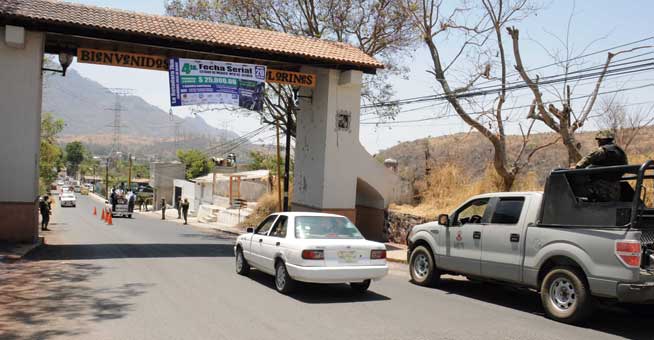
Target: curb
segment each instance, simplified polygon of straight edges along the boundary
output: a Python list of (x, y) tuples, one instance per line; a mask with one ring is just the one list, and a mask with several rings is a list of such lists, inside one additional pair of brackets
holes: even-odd
[(408, 262), (406, 260), (402, 259), (388, 258), (388, 257), (386, 258), (387, 262), (392, 262), (397, 263), (408, 264)]
[[(189, 222), (188, 225), (193, 227), (200, 228), (204, 230), (213, 230), (225, 233), (234, 236), (239, 236), (243, 234), (242, 232), (238, 232), (233, 230), (225, 229), (205, 223)], [(152, 218), (159, 218), (160, 213), (157, 213), (155, 217), (152, 211), (144, 212), (135, 210), (134, 213), (139, 214), (145, 217)], [(172, 220), (176, 222), (176, 219), (168, 219), (167, 217), (166, 221)], [(181, 225), (181, 222), (177, 223)]]
[(17, 250), (15, 254), (4, 255), (0, 255), (0, 262), (11, 261), (15, 261), (20, 260), (39, 247), (45, 244), (45, 238), (41, 236), (38, 239), (36, 243), (22, 246)]

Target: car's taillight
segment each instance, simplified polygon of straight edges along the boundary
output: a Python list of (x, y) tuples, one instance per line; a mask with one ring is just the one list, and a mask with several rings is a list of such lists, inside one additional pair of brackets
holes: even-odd
[(323, 260), (324, 258), (324, 251), (322, 250), (303, 250), (302, 253), (302, 257), (303, 259), (312, 260)]
[(615, 253), (621, 261), (628, 267), (639, 268), (641, 263), (641, 245), (639, 241), (635, 240), (620, 240), (615, 242)]
[(386, 250), (371, 250), (371, 252), (370, 256), (371, 260), (384, 259), (386, 258)]

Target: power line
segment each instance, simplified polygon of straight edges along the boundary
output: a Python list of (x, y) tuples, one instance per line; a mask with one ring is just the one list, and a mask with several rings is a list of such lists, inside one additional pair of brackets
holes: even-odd
[[(526, 70), (526, 72), (532, 72), (552, 66), (559, 65), (571, 61), (606, 52), (620, 48), (654, 39), (654, 36), (650, 36), (645, 38), (639, 39), (634, 41), (600, 50), (553, 63), (530, 69)], [(429, 95), (427, 96), (422, 96), (391, 101), (366, 105), (361, 106), (362, 109), (388, 106), (401, 105), (406, 103), (403, 102), (411, 102), (414, 100), (428, 99), (434, 97), (434, 95)], [(653, 53), (652, 51), (634, 56), (622, 58), (612, 62), (611, 67), (618, 61), (628, 60)], [(492, 82), (496, 82), (498, 80), (490, 80), (476, 85), (476, 89), (485, 88), (490, 88), (482, 86)], [(510, 77), (518, 74), (518, 71), (513, 71), (506, 76)], [(595, 67), (602, 68), (604, 64), (593, 66)], [(578, 70), (578, 72), (583, 70)]]
[[(386, 125), (404, 123), (411, 123), (420, 122), (443, 119), (453, 117), (458, 117), (458, 114), (452, 114), (448, 115), (435, 117), (429, 117), (421, 119), (408, 120), (398, 121), (389, 121), (367, 122), (361, 122), (360, 125)], [(633, 90), (645, 88), (654, 86), (654, 83), (649, 83), (649, 84), (627, 88), (609, 91), (601, 92), (598, 93), (598, 97), (600, 95), (623, 92)], [(503, 108), (507, 110), (523, 108), (527, 108), (531, 107), (531, 104), (527, 105), (523, 105), (511, 107)], [(593, 95), (585, 95), (569, 98), (572, 100), (574, 100), (591, 97)], [(468, 114), (473, 115), (484, 114), (489, 112), (487, 111), (468, 112)], [(557, 100), (554, 102), (559, 102), (563, 100)]]
[[(594, 66), (586, 69), (564, 74), (559, 74), (540, 78), (538, 82), (538, 86), (549, 85), (586, 79), (600, 76), (604, 71), (590, 72), (604, 67), (603, 66)], [(639, 60), (610, 66), (605, 75), (621, 75), (648, 71), (654, 69), (654, 58), (647, 58)], [(447, 94), (432, 95), (410, 98), (380, 103), (369, 106), (362, 106), (361, 109), (400, 105), (405, 105), (423, 102), (447, 99)], [(458, 98), (466, 98), (491, 94), (501, 91), (502, 87), (496, 85), (492, 87), (477, 88), (473, 91), (463, 91), (453, 94)], [(509, 82), (505, 88), (508, 92), (519, 89), (527, 88), (530, 86), (523, 81)], [(635, 65), (626, 66), (625, 65), (640, 63)], [(624, 66), (624, 67), (615, 68), (615, 66)]]
[[(447, 101), (436, 104), (431, 104), (409, 109), (404, 109), (398, 112), (397, 115), (409, 112), (423, 110), (423, 109), (434, 108), (439, 105), (444, 106), (450, 105)], [(606, 78), (617, 78), (631, 75), (633, 73), (629, 72), (622, 74), (615, 74), (607, 75)], [(377, 121), (381, 118), (383, 119), (384, 117), (372, 117), (368, 118), (365, 118), (360, 121), (362, 122)], [(643, 79), (633, 80), (633, 82), (637, 82), (652, 81), (652, 78)], [(377, 116), (373, 113), (365, 113), (360, 116)], [(579, 83), (576, 86), (584, 84), (588, 84), (585, 82)], [(593, 83), (596, 81), (592, 80), (593, 81), (587, 83)], [(520, 96), (517, 97), (520, 98)]]

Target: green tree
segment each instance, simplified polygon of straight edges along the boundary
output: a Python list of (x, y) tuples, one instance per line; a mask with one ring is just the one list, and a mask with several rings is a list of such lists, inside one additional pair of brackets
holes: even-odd
[(77, 173), (79, 169), (79, 165), (83, 162), (85, 158), (86, 150), (84, 146), (81, 142), (77, 141), (72, 142), (67, 144), (65, 148), (65, 155), (67, 170), (68, 174), (73, 176)]
[(39, 166), (39, 186), (41, 193), (44, 193), (49, 185), (56, 180), (58, 171), (62, 168), (63, 164), (62, 152), (61, 148), (57, 145), (56, 136), (63, 130), (64, 122), (62, 119), (55, 119), (51, 113), (43, 113), (41, 121), (40, 155)]
[(99, 159), (94, 159), (92, 154), (89, 150), (85, 148), (84, 159), (79, 165), (79, 171), (81, 176), (87, 176), (98, 175), (100, 170), (101, 170), (100, 163)]
[[(250, 155), (251, 160), (248, 167), (252, 170), (269, 170), (271, 174), (276, 175), (277, 173), (277, 160), (275, 154), (266, 153), (259, 151), (251, 151), (249, 155)], [(284, 157), (281, 158), (280, 167), (282, 173), (284, 168), (285, 162)], [(294, 169), (294, 163), (292, 157), (291, 159), (290, 170)]]
[(188, 150), (177, 150), (177, 156), (181, 162), (185, 165), (186, 171), (186, 179), (191, 179), (208, 174), (211, 169), (210, 161), (206, 154), (199, 150), (195, 149), (190, 149)]

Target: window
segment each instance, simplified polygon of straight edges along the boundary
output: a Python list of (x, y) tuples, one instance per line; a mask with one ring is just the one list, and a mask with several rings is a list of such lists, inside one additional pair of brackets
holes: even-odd
[(273, 223), (277, 217), (277, 215), (271, 215), (260, 224), (257, 228), (255, 232), (256, 234), (261, 235), (267, 235)]
[(299, 239), (363, 239), (363, 237), (360, 233), (355, 225), (351, 223), (346, 217), (327, 216), (299, 216), (295, 218), (295, 236)]
[(270, 233), (270, 236), (284, 238), (286, 237), (287, 225), (288, 217), (284, 215), (281, 215), (277, 220)]
[(453, 220), (455, 221), (454, 225), (461, 225), (473, 223), (477, 224), (482, 223), (483, 218), (489, 203), (489, 198), (483, 198), (481, 199), (473, 200), (458, 210), (454, 219)]
[(491, 221), (491, 223), (504, 224), (514, 224), (518, 223), (524, 203), (524, 197), (508, 197), (506, 198), (500, 198), (495, 208)]

